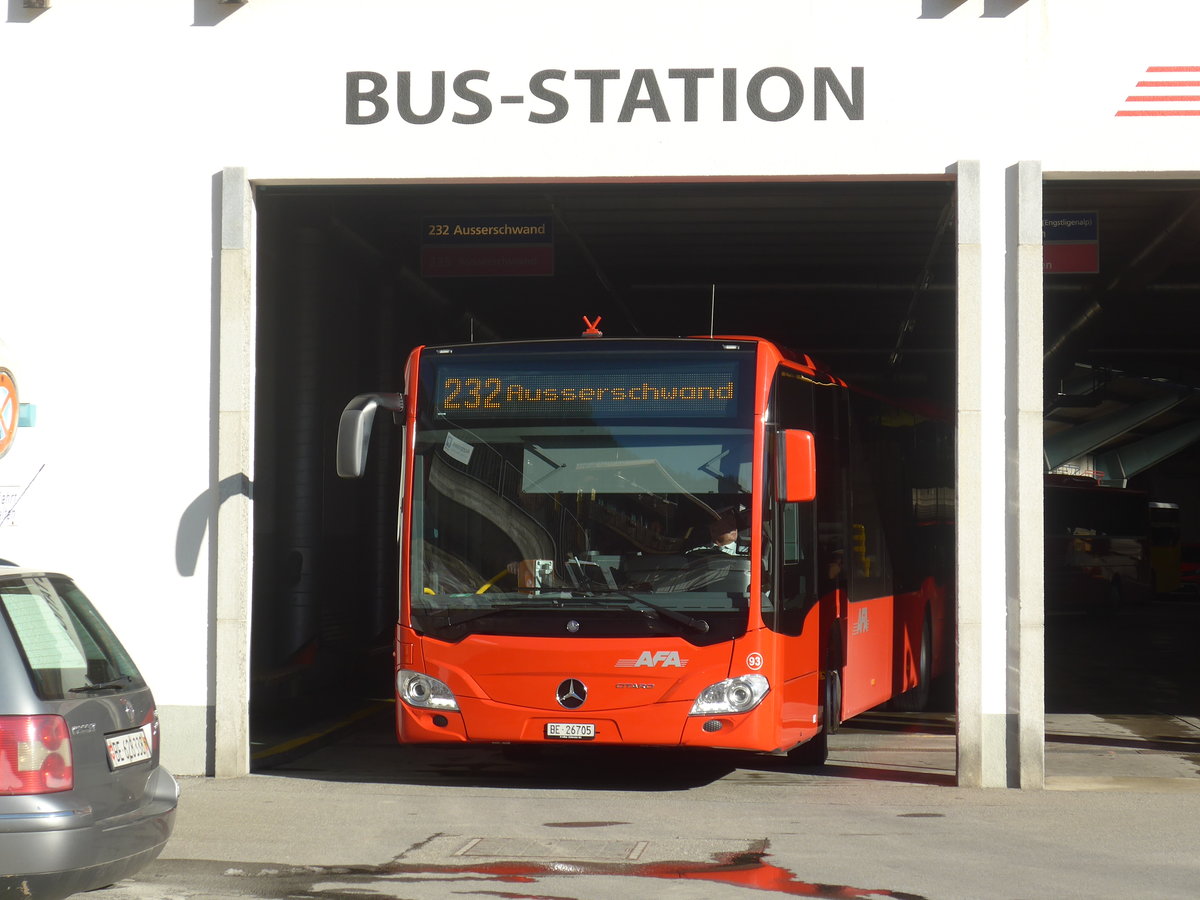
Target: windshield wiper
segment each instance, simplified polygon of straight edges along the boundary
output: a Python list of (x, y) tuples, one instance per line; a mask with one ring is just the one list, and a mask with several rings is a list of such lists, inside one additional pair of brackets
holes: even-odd
[(588, 597), (594, 599), (599, 595), (603, 596), (612, 595), (646, 607), (662, 617), (683, 625), (700, 633), (707, 633), (710, 629), (708, 622), (702, 619), (698, 619), (678, 610), (645, 599), (634, 594), (619, 590), (611, 591), (596, 590), (589, 593), (575, 595), (582, 597)]
[[(523, 596), (519, 598), (493, 598), (505, 601), (495, 606), (484, 609), (473, 609), (467, 614), (457, 617), (444, 610), (439, 612), (429, 611), (422, 614), (443, 618), (447, 627), (458, 627), (476, 620), (513, 611), (523, 612), (534, 611), (543, 611), (562, 607), (562, 599), (565, 595), (560, 592), (550, 596), (544, 595)], [(540, 598), (548, 602), (537, 602)]]
[(97, 684), (91, 684), (68, 689), (72, 693), (95, 693), (110, 690), (117, 690), (126, 687), (133, 681), (132, 676), (126, 675), (122, 675), (114, 680)]
[[(471, 614), (455, 617), (444, 611), (440, 614), (430, 611), (423, 614), (441, 618), (447, 627), (459, 627), (480, 619), (512, 611), (544, 611), (550, 608), (563, 608), (563, 600), (601, 600), (613, 597), (644, 606), (662, 618), (675, 622), (700, 633), (707, 633), (710, 629), (708, 622), (671, 608), (620, 590), (611, 591), (598, 590), (589, 592), (577, 591), (560, 591), (544, 592), (518, 598), (503, 598), (509, 601), (488, 609), (472, 610)], [(546, 601), (539, 604), (538, 600)]]

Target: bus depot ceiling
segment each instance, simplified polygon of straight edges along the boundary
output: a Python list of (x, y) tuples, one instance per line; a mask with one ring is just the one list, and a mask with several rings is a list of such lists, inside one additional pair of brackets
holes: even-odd
[[(309, 222), (398, 288), (396, 293), (452, 327), (450, 340), (541, 338), (577, 334), (584, 316), (602, 316), (601, 331), (613, 337), (735, 333), (766, 336), (824, 361), (845, 377), (894, 394), (916, 396), (953, 407), (956, 243), (953, 182), (947, 181), (484, 184), (259, 188), (260, 210), (274, 212), (280, 222)], [(1043, 197), (1045, 211), (1090, 211), (1098, 225), (1098, 271), (1045, 275), (1046, 440), (1061, 452), (1078, 444), (1064, 435), (1090, 426), (1089, 454), (1175, 432), (1200, 418), (1200, 183), (1163, 181), (1047, 181)], [(421, 274), (422, 230), (432, 217), (547, 216), (554, 231), (553, 276), (433, 277)]]
[(1125, 455), (1125, 470), (1132, 474), (1189, 447), (1194, 451), (1200, 438), (1200, 250), (1200, 187), (1194, 182), (1047, 182), (1043, 209), (1095, 211), (1098, 224), (1099, 272), (1045, 276), (1044, 316), (1047, 460), (1052, 468), (1080, 450), (1094, 454), (1109, 476), (1118, 471), (1116, 454)]

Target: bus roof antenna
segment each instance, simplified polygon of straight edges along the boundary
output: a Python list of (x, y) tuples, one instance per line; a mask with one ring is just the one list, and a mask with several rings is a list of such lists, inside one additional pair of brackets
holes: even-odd
[(710, 340), (714, 335), (715, 309), (715, 283), (712, 284), (710, 303)]

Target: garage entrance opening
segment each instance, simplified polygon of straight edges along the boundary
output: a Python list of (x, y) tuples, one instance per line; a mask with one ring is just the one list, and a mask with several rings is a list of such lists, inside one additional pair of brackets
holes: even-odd
[(1047, 590), (1046, 595), (1047, 713), (1084, 713), (1117, 718), (1141, 734), (1136, 718), (1192, 715), (1200, 685), (1200, 665), (1192, 648), (1200, 614), (1200, 589), (1183, 574), (1184, 558), (1200, 541), (1200, 291), (1200, 185), (1193, 181), (1048, 181), (1044, 189), (1045, 282), (1045, 455), (1050, 478), (1046, 493)]
[[(332, 459), (338, 416), (349, 398), (366, 391), (400, 388), (407, 352), (417, 344), (577, 336), (589, 318), (608, 336), (757, 335), (810, 354), (850, 380), (889, 394), (954, 408), (954, 185), (944, 178), (929, 181), (478, 184), (258, 188), (258, 316), (252, 689), (252, 732), (295, 731), (347, 714), (366, 701), (391, 697), (391, 644), (396, 614), (396, 479), (393, 466), (375, 464), (362, 482), (338, 481)], [(371, 452), (375, 462), (396, 457), (396, 431), (378, 427)]]

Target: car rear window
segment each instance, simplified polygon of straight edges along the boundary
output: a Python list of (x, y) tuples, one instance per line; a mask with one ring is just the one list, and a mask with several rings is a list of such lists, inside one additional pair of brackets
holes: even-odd
[(41, 700), (60, 700), (80, 697), (112, 688), (139, 687), (145, 684), (128, 654), (88, 599), (73, 582), (63, 577), (37, 575), (0, 580), (0, 607), (28, 668), (35, 691)]

